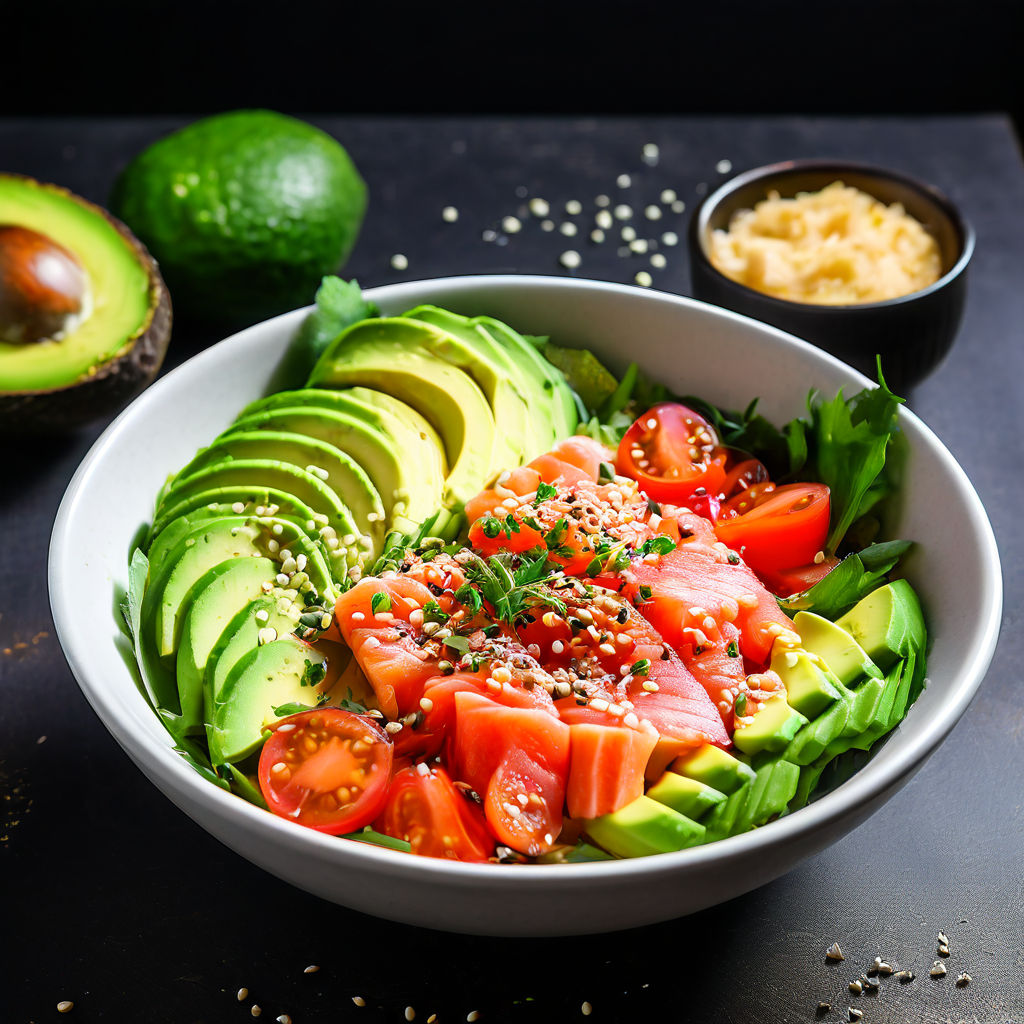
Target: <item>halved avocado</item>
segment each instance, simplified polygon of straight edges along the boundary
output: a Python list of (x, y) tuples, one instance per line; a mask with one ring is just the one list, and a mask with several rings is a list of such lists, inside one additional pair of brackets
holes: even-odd
[[(35, 340), (15, 330), (0, 330), (8, 340), (0, 340), (0, 429), (9, 432), (66, 430), (115, 410), (154, 379), (163, 360), (170, 336), (172, 319), (170, 297), (153, 258), (125, 225), (101, 208), (64, 189), (18, 175), (0, 174), (0, 225), (22, 228), (21, 237), (39, 236), (63, 249), (84, 271), (84, 290), (54, 333)], [(15, 277), (26, 265), (28, 249), (8, 249), (9, 262), (0, 251), (0, 311), (25, 294)]]

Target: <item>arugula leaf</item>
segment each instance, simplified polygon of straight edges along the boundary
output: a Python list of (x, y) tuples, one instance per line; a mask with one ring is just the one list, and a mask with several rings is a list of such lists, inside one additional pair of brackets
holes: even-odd
[(203, 777), (224, 790), (230, 790), (230, 784), (214, 770), (209, 759), (199, 746), (193, 741), (185, 739), (177, 739), (173, 749)]
[(375, 305), (364, 300), (358, 282), (344, 280), (335, 276), (326, 276), (322, 280), (315, 297), (316, 308), (302, 322), (274, 375), (269, 392), (302, 387), (319, 358), (331, 342), (346, 328), (362, 320), (379, 315), (379, 310)]
[(848, 555), (818, 583), (803, 593), (779, 600), (780, 606), (788, 613), (804, 610), (810, 610), (833, 621), (843, 614), (874, 589), (879, 583), (897, 565), (913, 542), (897, 540), (874, 544), (859, 552)]
[(614, 393), (618, 385), (617, 380), (589, 349), (572, 349), (559, 346), (547, 341), (541, 350), (544, 357), (565, 375), (568, 385), (579, 397), (584, 407), (584, 414), (580, 419), (586, 419), (591, 410), (595, 410)]
[(808, 432), (809, 458), (815, 478), (829, 486), (831, 493), (831, 526), (827, 544), (832, 551), (836, 549), (852, 523), (888, 493), (890, 486), (881, 475), (885, 464), (887, 447), (898, 429), (897, 423), (898, 409), (903, 400), (892, 393), (879, 372), (879, 387), (864, 389), (846, 401), (841, 390), (832, 401), (820, 401), (814, 391), (808, 400), (811, 422)]
[(358, 702), (353, 699), (353, 692), (350, 686), (347, 689), (347, 696), (340, 701), (338, 705), (341, 709), (348, 711), (354, 714), (366, 714), (367, 710), (366, 706)]
[(273, 707), (273, 712), (276, 718), (285, 718), (295, 714), (315, 710), (315, 706), (308, 705), (298, 702), (289, 702), (279, 706)]
[(226, 764), (225, 767), (231, 776), (230, 787), (234, 793), (267, 811), (267, 805), (259, 788), (253, 783), (251, 779), (233, 764)]
[(639, 366), (631, 362), (615, 389), (607, 398), (596, 411), (597, 418), (602, 422), (606, 422), (616, 413), (623, 411), (629, 402), (636, 387), (639, 376)]
[(519, 555), (517, 564), (510, 570), (507, 563), (512, 561), (509, 556), (495, 555), (485, 560), (477, 556), (465, 566), (467, 576), (493, 608), (494, 619), (514, 625), (519, 617), (528, 607), (538, 604), (549, 606), (565, 614), (566, 605), (544, 586), (562, 577), (560, 570), (551, 571), (547, 561), (547, 552), (542, 552), (534, 558)]

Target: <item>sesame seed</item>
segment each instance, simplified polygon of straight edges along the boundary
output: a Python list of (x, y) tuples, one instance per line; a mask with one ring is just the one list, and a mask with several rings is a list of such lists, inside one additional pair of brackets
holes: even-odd
[(262, 1012), (262, 1008), (257, 1004), (253, 1004), (250, 1011), (252, 1017), (257, 1018), (261, 1016)]
[(850, 1022), (855, 1022), (860, 1020), (863, 1016), (863, 1010), (851, 1007), (848, 1010), (848, 1018)]
[(541, 222), (540, 226), (542, 230), (546, 232), (550, 232), (554, 230), (555, 225), (553, 221), (549, 219), (546, 219)]
[(232, 511), (236, 514), (240, 514), (245, 510), (245, 505), (242, 501), (238, 501), (232, 504)]
[(567, 250), (561, 254), (559, 261), (562, 266), (568, 269), (575, 269), (579, 267), (581, 262), (581, 256), (576, 250)]
[(958, 975), (955, 983), (957, 987), (966, 987), (970, 983), (971, 979), (970, 975), (965, 972)]
[(422, 697), (419, 702), (419, 706), (424, 712), (428, 713), (433, 710), (433, 701), (426, 697)]
[(610, 197), (604, 194), (597, 195), (594, 201), (596, 206), (601, 207), (606, 207), (610, 205)]
[(605, 239), (604, 231), (599, 228), (596, 228), (591, 231), (590, 236), (591, 241), (597, 244), (603, 243)]
[(550, 206), (547, 201), (539, 197), (534, 197), (528, 203), (531, 214), (539, 218), (547, 217), (550, 211)]
[(572, 216), (579, 215), (582, 211), (582, 203), (578, 200), (568, 200), (565, 205), (565, 210), (568, 215)]
[(592, 1011), (592, 1005), (586, 1001), (581, 1004), (581, 1011), (582, 1015), (587, 1016), (591, 1015)]
[(393, 269), (401, 271), (408, 268), (408, 258), (403, 254), (397, 253), (391, 256), (390, 264)]
[(494, 242), (497, 238), (497, 232), (492, 229), (483, 229), (481, 236), (483, 241), (488, 242)]
[(366, 1003), (364, 998), (358, 995), (352, 997), (352, 1003), (358, 1007), (365, 1007)]
[(624, 189), (628, 188), (632, 185), (632, 180), (629, 174), (623, 173), (616, 178), (616, 184), (619, 188)]
[(416, 1014), (415, 1009), (411, 1006), (406, 1006), (404, 1013), (405, 1019), (408, 1021), (414, 1021)]
[(318, 965), (308, 965), (304, 970), (304, 974), (312, 974), (318, 972), (320, 968)]
[(598, 227), (606, 230), (611, 228), (613, 225), (613, 218), (611, 213), (607, 209), (602, 209), (595, 215), (595, 222)]
[(70, 1012), (73, 1009), (74, 1003), (68, 1000), (59, 1001), (56, 1006), (57, 1011), (62, 1014)]
[(814, 556), (813, 560), (815, 564), (821, 564), (825, 559), (825, 555), (823, 551), (818, 551)]
[(651, 275), (645, 271), (639, 271), (634, 278), (636, 284), (645, 287), (650, 287), (653, 282)]
[(276, 1018), (277, 1024), (292, 1024), (292, 1020), (289, 1014), (281, 1014)]
[(632, 217), (633, 211), (631, 207), (627, 204), (618, 204), (614, 210), (614, 215), (616, 219), (623, 220), (627, 220)]
[(657, 269), (663, 269), (667, 264), (667, 260), (663, 253), (653, 253), (650, 258), (651, 266)]
[(659, 220), (662, 216), (661, 208), (653, 204), (647, 206), (645, 209), (645, 216), (650, 220)]
[(521, 229), (522, 225), (518, 218), (510, 215), (503, 218), (501, 224), (503, 232), (504, 231), (508, 234), (518, 233)]
[(563, 653), (564, 649), (564, 643), (560, 640), (554, 640), (551, 646), (552, 653), (557, 654)]
[(681, 214), (685, 209), (685, 203), (681, 200), (677, 199), (671, 203), (671, 209), (673, 213)]
[(825, 955), (827, 960), (834, 961), (843, 961), (845, 958), (838, 943), (834, 942), (828, 949)]
[(455, 223), (459, 217), (459, 212), (457, 208), (453, 206), (445, 206), (442, 211), (442, 218), (445, 223)]
[(388, 722), (385, 726), (385, 730), (392, 735), (396, 734), (401, 731), (403, 727), (400, 722)]
[(623, 241), (630, 242), (636, 239), (636, 229), (629, 225), (625, 225), (621, 230), (620, 235)]
[(564, 235), (570, 237), (577, 235), (578, 231), (577, 225), (571, 222), (563, 222), (559, 228), (560, 232)]
[(655, 166), (658, 162), (660, 155), (659, 146), (651, 141), (643, 146), (641, 154), (641, 158), (646, 165)]
[(629, 248), (632, 253), (643, 254), (647, 252), (648, 248), (648, 240), (638, 238), (633, 240), (629, 244)]
[(726, 159), (720, 159), (716, 165), (716, 172), (720, 174), (726, 174), (730, 172), (732, 168), (731, 160)]
[(473, 1022), (479, 1020), (479, 1012), (475, 1010), (468, 1012), (466, 1019), (469, 1024), (473, 1024)]
[(677, 193), (672, 188), (667, 188), (662, 191), (660, 197), (662, 203), (667, 205), (675, 201), (677, 197)]
[(942, 977), (948, 972), (944, 964), (939, 960), (935, 960), (929, 974), (934, 978)]
[(653, 681), (647, 680), (642, 683), (642, 687), (645, 691), (650, 692), (659, 692), (659, 685)]

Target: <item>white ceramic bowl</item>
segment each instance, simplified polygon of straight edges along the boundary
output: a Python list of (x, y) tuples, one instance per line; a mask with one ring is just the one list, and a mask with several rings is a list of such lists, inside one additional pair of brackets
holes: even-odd
[[(154, 384), (104, 432), (75, 474), (56, 517), (49, 560), (50, 601), (61, 645), (87, 699), (119, 744), (162, 792), (217, 839), (271, 873), (331, 901), (385, 918), (442, 929), (497, 935), (559, 935), (620, 929), (668, 919), (724, 901), (770, 881), (854, 828), (904, 785), (960, 718), (984, 676), (996, 644), (1002, 599), (1000, 566), (994, 537), (979, 498), (956, 461), (925, 425), (910, 412), (900, 413), (910, 452), (898, 535), (919, 541), (907, 572), (923, 597), (935, 642), (929, 663), (929, 685), (898, 730), (861, 772), (821, 800), (758, 830), (703, 847), (645, 859), (563, 866), (468, 865), (416, 857), (333, 838), (289, 823), (209, 784), (180, 759), (114, 646), (119, 631), (111, 613), (113, 587), (125, 582), (130, 543), (139, 526), (149, 519), (160, 484), (230, 422), (241, 407), (264, 391), (279, 357), (306, 311), (296, 311), (245, 330), (195, 357)], [(868, 382), (852, 369), (800, 340), (738, 315), (676, 296), (609, 284), (560, 278), (497, 276), (446, 279), (386, 286), (368, 294), (388, 314), (429, 301), (467, 314), (490, 314), (528, 333), (549, 334), (561, 344), (588, 346), (618, 371), (632, 358), (681, 393), (692, 393), (739, 408), (758, 394), (762, 413), (780, 423), (803, 411), (808, 388), (856, 390)]]

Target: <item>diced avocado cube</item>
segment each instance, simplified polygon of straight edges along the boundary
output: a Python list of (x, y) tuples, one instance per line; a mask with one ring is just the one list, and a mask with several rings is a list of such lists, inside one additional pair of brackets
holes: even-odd
[(843, 685), (849, 685), (864, 675), (880, 676), (881, 672), (858, 642), (849, 632), (833, 622), (812, 612), (799, 611), (794, 618), (794, 626), (800, 637), (803, 647), (823, 660), (830, 670)]
[(779, 695), (770, 699), (756, 712), (751, 721), (737, 727), (733, 735), (733, 741), (736, 747), (747, 754), (754, 754), (764, 751), (781, 752), (792, 740), (800, 728), (807, 724), (807, 718), (791, 707), (783, 696)]
[(797, 765), (808, 765), (819, 757), (830, 743), (842, 734), (850, 714), (852, 699), (845, 693), (829, 709), (802, 728), (782, 754), (785, 759)]
[(726, 800), (725, 794), (697, 780), (669, 771), (647, 792), (648, 797), (670, 807), (678, 812), (696, 820), (700, 818), (708, 809)]
[(638, 857), (676, 851), (701, 843), (705, 834), (704, 826), (660, 803), (646, 796), (642, 796), (618, 810), (590, 821), (585, 829), (592, 839), (609, 852), (622, 857)]
[(923, 649), (926, 633), (922, 611), (916, 594), (906, 580), (898, 580), (874, 590), (835, 623), (851, 634), (861, 645), (872, 660), (885, 671), (912, 649)]
[(789, 705), (807, 718), (815, 718), (839, 697), (838, 680), (830, 681), (828, 670), (819, 666), (806, 651), (799, 649), (782, 649), (773, 652), (771, 667), (781, 678), (786, 688), (786, 700)]
[(755, 777), (751, 767), (720, 748), (706, 743), (690, 755), (681, 756), (671, 766), (672, 771), (700, 782), (727, 795), (733, 793)]

